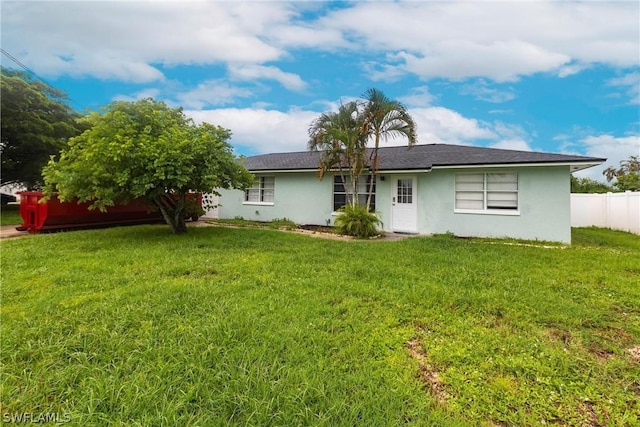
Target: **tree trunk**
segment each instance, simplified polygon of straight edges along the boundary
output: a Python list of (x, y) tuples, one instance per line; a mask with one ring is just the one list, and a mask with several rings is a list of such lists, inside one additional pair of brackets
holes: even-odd
[(370, 211), (371, 200), (372, 198), (373, 188), (375, 177), (375, 173), (377, 172), (378, 164), (378, 155), (379, 139), (380, 137), (378, 132), (376, 132), (376, 136), (374, 146), (372, 153), (370, 157), (371, 162), (370, 169), (370, 176), (371, 176), (369, 184), (367, 200), (366, 205), (367, 211)]
[(351, 184), (352, 198), (352, 202), (351, 206), (355, 206), (359, 204), (358, 183), (358, 176), (353, 174), (353, 172), (349, 175), (351, 175)]
[(340, 170), (340, 177), (344, 191), (345, 191), (345, 203), (351, 206), (352, 206), (352, 196), (350, 196), (345, 177), (342, 170)]
[(372, 209), (370, 209), (371, 203), (373, 190), (373, 186), (375, 181), (375, 173), (373, 169), (372, 169), (370, 173), (370, 176), (368, 186), (368, 192), (366, 204), (366, 208), (368, 212)]
[(177, 199), (176, 199), (170, 195), (166, 195), (159, 196), (155, 201), (156, 206), (158, 207), (166, 223), (174, 234), (182, 234), (187, 232), (187, 228), (184, 216), (184, 195), (179, 195)]

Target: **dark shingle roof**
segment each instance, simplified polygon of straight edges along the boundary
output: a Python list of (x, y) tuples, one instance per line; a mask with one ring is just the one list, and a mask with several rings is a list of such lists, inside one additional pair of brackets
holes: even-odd
[[(383, 171), (404, 170), (422, 170), (434, 167), (448, 167), (459, 166), (521, 164), (550, 164), (559, 163), (583, 165), (587, 167), (602, 163), (607, 159), (581, 156), (512, 150), (444, 144), (428, 144), (426, 145), (417, 145), (409, 149), (405, 146), (397, 147), (381, 147), (378, 152), (379, 160), (379, 169)], [(245, 162), (245, 167), (252, 172), (265, 171), (314, 170), (318, 168), (320, 152), (300, 152), (267, 154), (248, 157)]]

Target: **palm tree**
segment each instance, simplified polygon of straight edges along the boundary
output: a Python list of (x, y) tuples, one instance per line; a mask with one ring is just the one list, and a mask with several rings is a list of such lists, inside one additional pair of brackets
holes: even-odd
[(367, 90), (363, 96), (365, 103), (363, 115), (361, 134), (368, 139), (373, 138), (373, 146), (370, 156), (370, 171), (371, 177), (367, 200), (367, 208), (368, 210), (371, 202), (373, 189), (374, 177), (379, 168), (378, 151), (381, 140), (393, 139), (399, 137), (407, 137), (409, 147), (415, 145), (417, 140), (416, 125), (413, 119), (404, 105), (398, 101), (389, 99), (383, 92), (374, 88)]
[(347, 191), (347, 202), (352, 205), (356, 205), (358, 198), (358, 180), (366, 165), (366, 138), (360, 133), (363, 128), (361, 111), (362, 107), (361, 103), (354, 101), (340, 106), (337, 112), (325, 112), (312, 122), (309, 131), (308, 149), (312, 151), (322, 151), (318, 172), (320, 180), (324, 177), (325, 173), (335, 169), (339, 171), (343, 186), (346, 190), (345, 168), (349, 172), (351, 191)]

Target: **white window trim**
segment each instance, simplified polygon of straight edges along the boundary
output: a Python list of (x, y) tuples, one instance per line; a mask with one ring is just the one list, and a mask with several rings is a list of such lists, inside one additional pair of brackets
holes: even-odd
[[(361, 196), (367, 197), (368, 195), (369, 182), (368, 182), (370, 175), (366, 174), (362, 174), (359, 179), (363, 179), (358, 184), (363, 184), (363, 188), (364, 192), (358, 194)], [(348, 194), (347, 192), (343, 193), (335, 193), (335, 180), (340, 176), (335, 174), (333, 178), (332, 197), (332, 206), (335, 206), (335, 194)], [(374, 185), (376, 189), (373, 193), (373, 198), (374, 212), (375, 210), (376, 202), (375, 204), (377, 190), (378, 182), (377, 176), (374, 176)], [(337, 211), (333, 210), (331, 215), (334, 216), (340, 215), (342, 212)], [(350, 177), (346, 176), (347, 181), (350, 182)], [(340, 183), (343, 185), (344, 189), (344, 184)]]
[(243, 192), (243, 200), (242, 204), (244, 205), (259, 206), (274, 206), (275, 198), (275, 177), (270, 175), (266, 175), (262, 176), (258, 176), (257, 179), (259, 183), (261, 178), (272, 177), (274, 182), (273, 186), (274, 196), (274, 202), (252, 201), (247, 201), (246, 198), (246, 192), (247, 191)]
[(470, 214), (491, 215), (514, 216), (520, 216), (520, 210), (514, 210), (492, 209), (482, 210), (460, 209), (454, 209), (454, 213), (461, 214)]
[[(510, 209), (496, 209), (486, 208), (481, 210), (477, 209), (462, 209), (456, 208), (456, 194), (457, 192), (455, 188), (456, 184), (456, 174), (454, 174), (454, 189), (453, 193), (454, 213), (459, 214), (486, 215), (513, 216), (520, 216), (520, 175), (514, 171), (502, 171), (499, 173), (512, 173), (517, 175), (518, 189), (516, 192), (517, 202), (517, 209), (512, 210)], [(469, 174), (478, 173), (482, 173), (484, 176), (485, 189), (484, 187), (484, 197), (483, 201), (486, 207), (487, 200), (486, 193), (487, 195), (486, 182), (486, 175), (495, 172), (468, 172)]]
[(255, 202), (245, 201), (241, 204), (246, 205), (265, 206), (274, 206), (274, 202)]

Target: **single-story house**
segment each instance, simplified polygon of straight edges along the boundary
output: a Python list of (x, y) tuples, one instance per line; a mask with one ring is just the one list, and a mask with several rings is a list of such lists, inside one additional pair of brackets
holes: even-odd
[[(580, 156), (443, 144), (428, 144), (411, 147), (384, 147), (379, 149), (379, 170), (374, 179), (374, 207), (383, 222), (382, 230), (389, 232), (427, 234), (452, 233), (459, 236), (502, 237), (571, 243), (570, 173), (603, 163), (606, 159)], [(346, 199), (344, 186), (338, 175), (327, 174), (321, 181), (318, 177), (319, 152), (300, 152), (265, 154), (246, 158), (244, 166), (258, 178), (248, 191), (222, 190), (218, 218), (242, 217), (251, 220), (268, 221), (278, 218), (287, 218), (299, 224), (332, 225)], [(360, 180), (364, 201), (367, 178)]]

